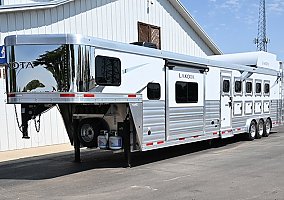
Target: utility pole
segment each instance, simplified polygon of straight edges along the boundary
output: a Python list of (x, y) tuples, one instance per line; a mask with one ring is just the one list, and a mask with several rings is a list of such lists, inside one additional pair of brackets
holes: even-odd
[(255, 43), (257, 46), (257, 50), (259, 51), (263, 51), (267, 52), (267, 45), (269, 41), (269, 40), (266, 35), (266, 11), (265, 0), (260, 0), (259, 14), (258, 25), (258, 34), (256, 40), (255, 38)]

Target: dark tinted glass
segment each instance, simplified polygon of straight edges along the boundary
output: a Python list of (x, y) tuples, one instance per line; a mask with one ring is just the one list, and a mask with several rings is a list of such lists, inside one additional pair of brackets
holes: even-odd
[(230, 91), (230, 81), (228, 80), (224, 80), (223, 83), (223, 92), (225, 93), (229, 93)]
[(147, 88), (147, 96), (149, 100), (159, 100), (161, 96), (161, 92), (160, 85), (159, 83), (148, 83)]
[(101, 56), (97, 56), (95, 59), (95, 71), (96, 75), (95, 79), (97, 84), (99, 85), (110, 86), (119, 86), (121, 83), (121, 64), (120, 59), (111, 57)]
[(176, 90), (176, 102), (179, 103), (197, 103), (198, 101), (198, 83), (192, 82), (176, 82), (175, 88)]
[(264, 86), (264, 93), (268, 94), (269, 92), (270, 94), (270, 86), (267, 82)]
[(251, 93), (252, 91), (252, 82), (246, 82), (246, 93)]
[(237, 93), (241, 93), (242, 91), (242, 82), (240, 81), (236, 81), (235, 84), (235, 92)]
[(261, 93), (261, 83), (256, 83), (256, 93)]

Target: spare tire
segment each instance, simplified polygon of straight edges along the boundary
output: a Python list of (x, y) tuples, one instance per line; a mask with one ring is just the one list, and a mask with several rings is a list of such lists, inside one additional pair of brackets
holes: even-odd
[(79, 140), (82, 146), (91, 148), (92, 147), (97, 147), (97, 138), (100, 132), (100, 130), (109, 130), (109, 127), (107, 123), (104, 119), (98, 118), (89, 118), (81, 120), (78, 126), (78, 130), (77, 132)]

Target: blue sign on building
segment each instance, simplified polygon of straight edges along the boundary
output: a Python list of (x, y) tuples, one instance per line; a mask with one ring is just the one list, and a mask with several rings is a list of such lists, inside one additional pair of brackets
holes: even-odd
[(0, 64), (6, 64), (7, 62), (5, 50), (5, 46), (0, 46)]

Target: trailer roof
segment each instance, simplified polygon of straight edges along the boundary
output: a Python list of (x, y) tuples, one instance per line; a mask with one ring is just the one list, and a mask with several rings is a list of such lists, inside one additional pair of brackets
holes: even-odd
[(166, 60), (181, 62), (188, 65), (201, 66), (205, 67), (207, 66), (211, 66), (234, 70), (245, 71), (255, 73), (267, 74), (274, 75), (278, 75), (278, 71), (267, 68), (261, 67), (253, 67), (221, 61), (205, 58), (195, 57), (187, 55), (181, 54), (155, 49), (144, 47), (123, 43), (117, 42), (85, 36), (73, 34), (41, 34), (37, 35), (12, 35), (5, 38), (5, 46), (22, 45), (54, 45), (67, 44), (84, 45), (93, 46), (99, 48), (128, 53), (160, 58)]

